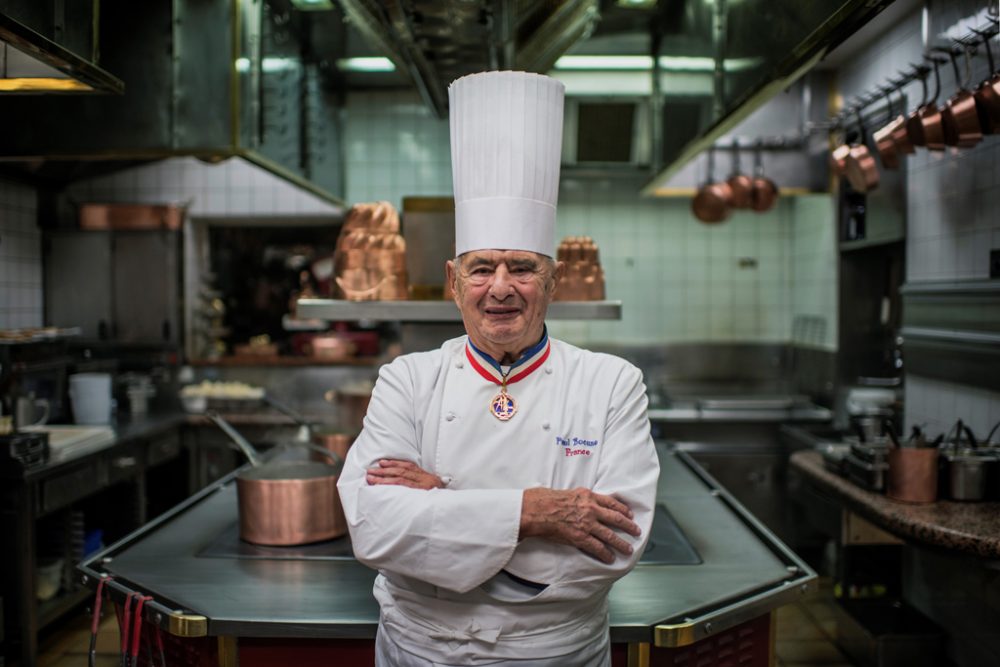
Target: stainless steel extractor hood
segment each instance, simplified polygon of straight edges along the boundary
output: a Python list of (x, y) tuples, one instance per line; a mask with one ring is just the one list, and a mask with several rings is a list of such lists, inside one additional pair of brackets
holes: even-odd
[[(26, 10), (19, 12), (7, 2), (0, 6), (0, 94), (95, 93), (123, 93), (124, 82), (98, 65), (97, 0), (92, 0), (91, 4), (77, 3), (74, 11), (80, 14), (67, 23), (65, 12), (51, 12), (46, 22), (52, 31), (67, 37), (70, 44), (90, 47), (86, 56), (48, 37), (40, 31), (41, 18), (36, 10), (45, 3), (35, 3), (35, 11)], [(13, 9), (18, 17), (7, 14)]]
[[(20, 169), (19, 175), (58, 186), (78, 175), (92, 175), (95, 169), (80, 165), (127, 165), (170, 157), (193, 156), (212, 162), (237, 155), (336, 205), (342, 204), (343, 182), (340, 154), (340, 120), (339, 91), (329, 83), (324, 58), (316, 55), (311, 43), (344, 32), (339, 18), (319, 16), (307, 20), (285, 0), (101, 0), (99, 21), (101, 63), (125, 82), (123, 95), (47, 96), (10, 96), (0, 107), (0, 124), (18, 131), (0, 134), (0, 170)], [(0, 11), (9, 5), (31, 5), (36, 0), (0, 0)], [(66, 0), (50, 0), (68, 7)]]
[(623, 161), (655, 175), (643, 191), (653, 195), (689, 160), (780, 91), (786, 89), (834, 47), (888, 6), (894, 0), (838, 0), (830, 2), (804, 2), (764, 0), (485, 0), (341, 0), (345, 14), (374, 50), (391, 59), (398, 70), (408, 73), (427, 104), (443, 117), (447, 112), (447, 84), (466, 73), (491, 69), (517, 69), (554, 74), (567, 83), (567, 94), (588, 100), (623, 101), (640, 104), (649, 116), (649, 123), (635, 122), (636, 127), (649, 127), (648, 144)]
[(450, 82), (466, 74), (493, 69), (509, 69), (540, 72), (548, 71), (560, 55), (580, 39), (590, 34), (600, 16), (599, 0), (467, 0), (459, 3), (442, 0), (416, 0), (409, 2), (394, 0), (340, 0), (347, 17), (375, 48), (391, 59), (399, 70), (408, 73), (424, 100), (441, 117), (447, 116), (447, 87)]

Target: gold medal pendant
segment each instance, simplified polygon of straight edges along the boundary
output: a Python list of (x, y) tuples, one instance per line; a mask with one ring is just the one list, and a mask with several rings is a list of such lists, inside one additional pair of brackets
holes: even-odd
[(498, 419), (502, 421), (510, 420), (517, 413), (517, 401), (502, 388), (501, 390), (492, 400), (490, 408), (491, 413)]

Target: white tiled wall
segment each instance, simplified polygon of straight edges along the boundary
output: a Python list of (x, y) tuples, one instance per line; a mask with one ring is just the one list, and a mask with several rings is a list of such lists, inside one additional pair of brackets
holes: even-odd
[[(990, 250), (1000, 248), (1000, 136), (990, 136), (971, 149), (950, 148), (943, 152), (921, 150), (906, 158), (907, 200), (906, 278), (907, 282), (981, 280), (989, 278), (988, 259)], [(932, 432), (946, 429), (959, 417), (982, 430), (1000, 418), (1000, 393), (906, 375), (906, 425), (927, 424)], [(840, 72), (841, 90), (848, 97), (885, 81), (885, 77), (920, 60), (923, 49), (921, 12), (915, 11), (846, 65)], [(984, 3), (968, 0), (945, 0), (929, 3), (928, 35), (934, 45), (946, 43), (942, 35), (963, 36), (970, 26), (981, 27), (985, 24)], [(957, 89), (951, 63), (941, 68), (941, 103)], [(974, 57), (971, 81), (976, 84), (989, 73), (985, 57)], [(915, 82), (906, 89), (911, 108), (921, 99), (920, 84)], [(1000, 39), (992, 42), (993, 53), (1000, 56)]]
[(792, 341), (801, 346), (832, 351), (837, 350), (838, 332), (838, 252), (834, 204), (828, 195), (808, 195), (795, 198), (791, 277)]
[[(832, 211), (828, 196), (803, 204), (797, 199), (782, 199), (769, 214), (739, 212), (723, 225), (702, 226), (691, 216), (689, 198), (653, 199), (638, 197), (642, 182), (630, 179), (578, 180), (564, 174), (560, 194), (557, 235), (591, 235), (598, 244), (606, 276), (608, 298), (623, 300), (623, 320), (615, 322), (551, 322), (552, 334), (580, 344), (659, 344), (690, 341), (788, 342), (791, 338), (793, 314), (793, 260), (796, 246), (811, 258), (800, 267), (808, 274), (798, 293), (799, 312), (818, 315), (830, 323), (819, 346), (835, 346), (835, 282)], [(413, 93), (367, 93), (348, 96), (345, 126), (347, 202), (386, 199), (399, 208), (405, 195), (451, 195), (451, 179), (447, 121), (437, 119)], [(801, 244), (793, 245), (799, 222), (796, 209), (805, 205), (811, 222)], [(813, 263), (812, 258), (827, 252), (827, 262)], [(811, 289), (823, 298), (811, 301)]]
[(346, 199), (348, 203), (385, 200), (400, 208), (404, 196), (450, 196), (452, 192), (448, 121), (437, 118), (416, 94), (405, 92), (391, 93), (356, 93), (348, 96), (345, 129), (345, 161)]
[(212, 164), (190, 157), (168, 159), (79, 182), (67, 189), (68, 198), (77, 202), (121, 203), (187, 203), (189, 215), (202, 216), (336, 215), (340, 208), (240, 158), (231, 158), (220, 163)]
[(43, 298), (42, 279), (41, 234), (37, 224), (37, 194), (34, 188), (20, 184), (0, 180), (0, 329), (12, 328), (37, 327), (42, 325)]

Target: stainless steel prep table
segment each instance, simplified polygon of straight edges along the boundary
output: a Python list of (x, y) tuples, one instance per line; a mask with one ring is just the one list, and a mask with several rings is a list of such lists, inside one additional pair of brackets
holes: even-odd
[[(113, 574), (112, 597), (120, 602), (131, 589), (154, 597), (147, 605), (154, 622), (176, 634), (179, 628), (194, 629), (192, 634), (244, 638), (374, 638), (379, 611), (370, 591), (375, 573), (349, 557), (298, 560), (255, 558), (234, 559), (205, 554), (221, 534), (232, 531), (238, 517), (234, 478), (231, 474), (173, 511), (79, 566), (92, 580), (103, 574)], [(611, 636), (614, 643), (650, 643), (656, 646), (685, 646), (765, 614), (809, 591), (815, 584), (815, 575), (687, 457), (665, 444), (658, 445), (662, 468), (658, 495), (703, 561), (695, 565), (641, 564), (613, 587), (611, 595)]]

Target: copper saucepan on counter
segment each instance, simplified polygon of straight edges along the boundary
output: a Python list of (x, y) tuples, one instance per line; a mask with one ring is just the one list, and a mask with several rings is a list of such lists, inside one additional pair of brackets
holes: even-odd
[[(208, 417), (220, 427), (246, 455), (251, 465), (237, 475), (237, 490), (239, 514), (239, 533), (242, 540), (255, 544), (271, 546), (288, 546), (306, 544), (332, 539), (347, 533), (347, 524), (336, 486), (343, 462), (337, 455), (324, 449), (316, 447), (334, 461), (334, 465), (304, 460), (274, 460), (262, 463), (260, 457), (250, 443), (219, 415), (210, 413)], [(310, 444), (303, 447), (314, 449)]]
[[(333, 452), (335, 462), (345, 460), (348, 450), (357, 436), (357, 432), (351, 432), (329, 426), (315, 424), (309, 421), (301, 414), (265, 393), (265, 402), (297, 423), (300, 428), (297, 437), (297, 441), (312, 443), (310, 459), (314, 461), (324, 462), (330, 458), (328, 452)], [(367, 408), (367, 400), (364, 407)]]

